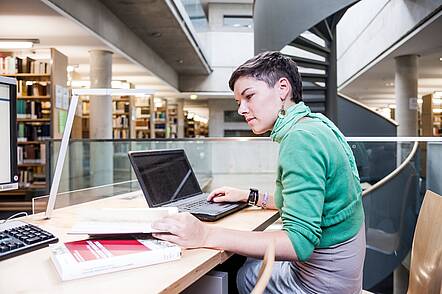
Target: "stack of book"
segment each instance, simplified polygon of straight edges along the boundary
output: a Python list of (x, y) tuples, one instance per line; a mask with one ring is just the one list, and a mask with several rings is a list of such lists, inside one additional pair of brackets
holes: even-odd
[(51, 258), (56, 268), (61, 280), (70, 280), (139, 267), (176, 260), (181, 258), (181, 248), (169, 242), (159, 240), (152, 238), (113, 238), (89, 239), (52, 245), (50, 245), (51, 254)]

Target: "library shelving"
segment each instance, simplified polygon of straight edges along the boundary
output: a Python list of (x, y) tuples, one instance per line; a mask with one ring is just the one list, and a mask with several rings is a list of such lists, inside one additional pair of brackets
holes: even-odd
[(131, 115), (130, 102), (130, 96), (122, 96), (120, 97), (114, 97), (113, 102), (113, 118), (112, 122), (113, 132), (113, 138), (123, 139), (127, 139), (131, 138), (130, 133), (130, 119)]
[(442, 97), (433, 93), (422, 96), (422, 107), (420, 119), (421, 123), (421, 128), (422, 136), (442, 136)]
[(52, 47), (47, 49), (40, 49), (13, 51), (0, 51), (0, 75), (17, 78), (17, 157), (19, 172), (19, 190), (11, 192), (4, 192), (0, 195), (18, 195), (25, 196), (25, 202), (29, 207), (31, 197), (47, 194), (49, 187), (48, 152), (45, 140), (53, 138), (61, 138), (62, 130), (59, 126), (60, 112), (68, 110), (62, 106), (67, 105), (68, 93), (66, 86), (67, 76), (66, 68), (67, 64), (67, 57)]
[(135, 138), (149, 138), (153, 137), (152, 132), (152, 124), (154, 116), (153, 115), (153, 109), (151, 106), (153, 103), (153, 96), (147, 96), (145, 97), (137, 97), (134, 107), (135, 109), (135, 127), (134, 125), (135, 133)]
[[(112, 96), (112, 131), (113, 139), (127, 139), (131, 138), (131, 132), (130, 119), (131, 115), (130, 102), (131, 96)], [(89, 109), (89, 97), (87, 96), (80, 97), (81, 100), (82, 138), (90, 138), (89, 130), (90, 126), (89, 117), (90, 112)]]
[(184, 126), (184, 131), (185, 137), (194, 138), (203, 137), (207, 137), (208, 135), (208, 124), (207, 122), (200, 119), (193, 113), (188, 111), (184, 111), (184, 119), (185, 117)]
[(167, 100), (162, 98), (156, 97), (154, 99), (154, 104), (153, 111), (152, 115), (154, 115), (153, 128), (154, 133), (152, 137), (153, 138), (164, 138), (168, 137), (168, 129), (167, 106)]
[(168, 131), (167, 137), (170, 138), (177, 138), (178, 136), (178, 106), (179, 105), (175, 104), (168, 103), (167, 108), (167, 122), (168, 120), (167, 129), (167, 133)]

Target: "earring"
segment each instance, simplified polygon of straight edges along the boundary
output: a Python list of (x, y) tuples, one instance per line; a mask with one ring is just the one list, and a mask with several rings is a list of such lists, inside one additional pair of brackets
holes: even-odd
[(284, 108), (284, 103), (283, 103), (280, 110), (279, 109), (278, 116), (280, 118), (284, 118), (286, 116), (286, 112)]

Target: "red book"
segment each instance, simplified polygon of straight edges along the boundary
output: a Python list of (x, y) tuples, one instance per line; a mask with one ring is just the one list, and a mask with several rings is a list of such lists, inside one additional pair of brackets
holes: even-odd
[(51, 245), (51, 258), (62, 280), (69, 280), (128, 269), (175, 260), (181, 258), (181, 247), (168, 242), (150, 238), (148, 239), (89, 239)]

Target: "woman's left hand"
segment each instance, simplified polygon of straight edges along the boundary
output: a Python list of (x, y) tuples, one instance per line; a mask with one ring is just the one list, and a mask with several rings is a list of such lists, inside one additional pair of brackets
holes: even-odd
[(187, 212), (166, 217), (153, 223), (151, 228), (167, 232), (169, 233), (153, 233), (153, 237), (174, 243), (185, 248), (190, 248), (205, 247), (208, 236), (209, 230), (208, 226), (189, 213)]

